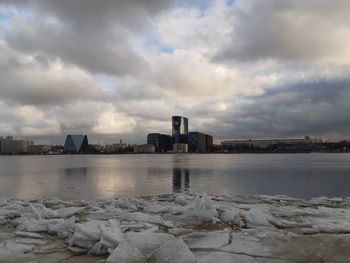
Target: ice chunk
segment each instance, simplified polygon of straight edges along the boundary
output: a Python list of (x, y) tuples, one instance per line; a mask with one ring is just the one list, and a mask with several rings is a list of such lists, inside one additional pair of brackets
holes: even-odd
[(240, 215), (240, 209), (231, 207), (233, 208), (224, 210), (220, 215), (219, 217), (222, 222), (227, 223), (232, 223), (236, 224), (239, 223)]
[(169, 210), (169, 208), (163, 205), (151, 203), (148, 204), (144, 207), (143, 211), (149, 213), (156, 213), (154, 214), (163, 213), (167, 213)]
[(24, 227), (27, 231), (34, 232), (46, 232), (48, 231), (48, 227), (49, 225), (60, 224), (64, 222), (64, 220), (62, 219), (37, 219), (31, 218), (28, 220), (24, 220)]
[(205, 192), (200, 200), (198, 195), (196, 197), (193, 204), (193, 209), (186, 212), (186, 214), (199, 220), (205, 222), (213, 221), (216, 216), (217, 218), (218, 214), (212, 203), (210, 199), (206, 193)]
[(15, 230), (15, 235), (19, 237), (37, 238), (42, 239), (46, 238), (46, 235), (32, 232), (16, 231)]
[(243, 213), (248, 228), (271, 227), (273, 227), (269, 221), (273, 220), (272, 216), (271, 215), (264, 212), (257, 208), (253, 208)]
[(195, 262), (195, 257), (193, 253), (189, 250), (187, 246), (182, 239), (183, 238), (179, 238), (175, 239), (171, 239), (166, 242), (162, 245), (152, 254), (151, 259), (150, 261), (154, 263), (190, 263)]
[(87, 208), (85, 207), (64, 207), (66, 208), (57, 209), (59, 210), (54, 210), (54, 213), (55, 217), (63, 218), (67, 218), (72, 216), (77, 213), (81, 212), (83, 210)]
[(137, 205), (135, 200), (126, 198), (123, 198), (116, 200), (114, 203), (116, 207), (118, 207), (126, 209), (135, 210), (137, 209)]
[(146, 259), (142, 253), (136, 248), (133, 245), (126, 241), (122, 241), (117, 248), (113, 250), (111, 254), (107, 259), (106, 263), (146, 263)]
[(148, 256), (156, 249), (162, 244), (168, 240), (173, 238), (173, 236), (169, 234), (164, 233), (142, 232), (128, 232), (130, 233), (126, 233), (126, 237), (131, 244), (137, 248), (146, 256)]
[(236, 262), (243, 263), (250, 263), (261, 262), (259, 261), (253, 257), (248, 256), (244, 255), (240, 255), (222, 252), (214, 252), (205, 255), (201, 257), (200, 256), (196, 263), (211, 263), (215, 262), (222, 263), (232, 263)]
[(176, 203), (174, 204), (178, 204), (184, 206), (188, 204), (188, 200), (187, 200), (186, 196), (181, 195), (177, 195), (175, 198), (174, 202)]
[(75, 218), (74, 216), (70, 218), (61, 223), (55, 224), (48, 224), (48, 232), (50, 233), (54, 233), (58, 235), (58, 237), (62, 238), (66, 238), (67, 237), (74, 231), (75, 225)]
[(117, 247), (121, 241), (125, 239), (124, 235), (119, 228), (116, 227), (118, 226), (107, 227), (103, 225), (100, 225), (101, 233), (101, 237), (100, 242), (107, 247), (113, 249)]
[(162, 224), (163, 220), (162, 220), (161, 216), (157, 215), (151, 215), (140, 212), (135, 212), (131, 213), (125, 214), (123, 218), (128, 221), (132, 221), (132, 220), (144, 222), (155, 224)]
[(226, 232), (218, 231), (214, 231), (216, 232), (200, 232), (192, 233), (184, 237), (185, 242), (191, 250), (194, 249), (212, 249), (219, 248), (228, 244), (229, 242), (230, 237), (228, 233)]
[(85, 248), (91, 249), (97, 241), (99, 241), (101, 237), (101, 233), (100, 226), (102, 223), (99, 221), (88, 221), (88, 222), (81, 224), (77, 224), (77, 228), (70, 240), (69, 243), (70, 246), (74, 245)]

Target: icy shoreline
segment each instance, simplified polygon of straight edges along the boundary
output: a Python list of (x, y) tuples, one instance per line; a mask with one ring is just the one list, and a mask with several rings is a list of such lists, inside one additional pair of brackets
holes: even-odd
[(201, 196), (183, 194), (91, 201), (64, 201), (57, 199), (46, 199), (34, 201), (28, 201), (0, 198), (0, 262), (126, 262), (175, 262), (195, 262), (202, 263), (216, 262), (348, 262), (350, 255), (350, 205), (350, 198), (318, 198), (307, 200), (278, 196), (256, 196), (252, 197), (236, 196), (207, 196), (204, 192)]

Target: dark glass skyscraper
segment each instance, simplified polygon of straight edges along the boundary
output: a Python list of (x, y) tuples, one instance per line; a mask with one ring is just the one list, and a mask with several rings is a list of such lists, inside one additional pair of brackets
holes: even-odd
[(188, 142), (188, 120), (186, 117), (178, 116), (172, 116), (172, 131), (173, 143), (183, 143), (187, 144)]
[(172, 137), (169, 135), (157, 133), (149, 133), (147, 137), (147, 144), (150, 144), (155, 146), (155, 151), (158, 152), (166, 152), (172, 150)]

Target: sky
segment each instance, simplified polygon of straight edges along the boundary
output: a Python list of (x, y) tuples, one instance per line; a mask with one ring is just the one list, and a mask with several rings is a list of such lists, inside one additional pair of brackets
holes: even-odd
[(0, 0), (0, 136), (12, 135), (16, 137), (25, 137), (40, 141), (63, 143), (66, 134), (88, 134), (90, 143), (107, 143), (118, 142), (121, 137), (126, 143), (145, 143), (147, 133), (154, 132), (171, 133), (171, 115), (182, 115), (188, 117), (190, 130), (212, 134), (216, 140), (258, 138), (296, 138), (310, 135), (332, 140), (350, 139), (350, 0), (202, 0), (98, 0)]

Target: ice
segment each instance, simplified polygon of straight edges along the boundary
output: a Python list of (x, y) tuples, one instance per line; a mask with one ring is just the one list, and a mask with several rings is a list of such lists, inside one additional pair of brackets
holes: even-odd
[(135, 200), (126, 198), (123, 198), (116, 200), (114, 203), (115, 206), (120, 208), (132, 210), (136, 210), (137, 208), (137, 204)]
[(99, 241), (101, 237), (101, 232), (100, 228), (101, 222), (99, 221), (88, 221), (88, 222), (81, 224), (77, 224), (77, 228), (72, 237), (70, 238), (69, 243), (70, 246), (75, 245), (84, 248), (91, 249), (97, 241)]
[(195, 257), (194, 255), (189, 249), (182, 239), (183, 238), (177, 238), (175, 239), (171, 239), (166, 242), (159, 247), (152, 255), (150, 259), (151, 262), (156, 263), (190, 263), (195, 262)]
[(226, 232), (218, 231), (214, 231), (216, 232), (198, 232), (192, 233), (187, 235), (183, 238), (185, 242), (191, 250), (196, 249), (212, 249), (219, 248), (228, 244), (229, 242), (230, 237), (228, 233)]
[(54, 233), (59, 236), (58, 237), (62, 238), (66, 238), (67, 237), (74, 231), (75, 225), (75, 218), (74, 216), (66, 220), (61, 223), (55, 224), (48, 224), (48, 232), (50, 233)]
[(240, 216), (240, 209), (232, 207), (232, 208), (227, 209), (222, 212), (219, 217), (222, 222), (227, 223), (233, 223), (238, 225), (239, 224)]
[[(49, 199), (28, 202), (24, 201), (0, 198), (0, 262), (43, 262), (47, 259), (66, 258), (75, 254), (85, 254), (86, 259), (107, 260), (111, 262), (225, 262), (246, 262), (269, 263), (291, 262), (295, 259), (305, 263), (313, 257), (320, 261), (329, 262), (347, 262), (350, 254), (346, 248), (350, 241), (350, 198), (320, 198), (309, 201), (282, 196), (274, 197), (240, 197), (212, 196), (211, 200), (205, 193), (201, 196), (183, 194), (137, 198), (124, 198), (116, 200), (80, 201), (64, 201)], [(78, 262), (79, 258), (74, 256), (71, 262)]]
[(61, 224), (65, 221), (62, 219), (40, 219), (30, 218), (29, 220), (25, 219), (23, 225), (26, 230), (32, 232), (48, 232), (49, 228), (49, 225)]
[(234, 254), (222, 252), (212, 252), (201, 257), (195, 262), (198, 263), (216, 263), (214, 262), (221, 263), (257, 263), (260, 261), (258, 261), (253, 257), (248, 256), (244, 255)]
[(141, 232), (128, 232), (130, 233), (126, 233), (126, 237), (131, 244), (135, 247), (139, 249), (145, 256), (148, 256), (156, 249), (162, 244), (168, 240), (174, 238), (172, 235), (164, 233)]
[(125, 237), (124, 235), (118, 227), (114, 224), (114, 226), (109, 227), (103, 226), (105, 225), (100, 225), (101, 233), (101, 238), (100, 240), (101, 244), (102, 244), (109, 248), (114, 248), (118, 246), (121, 241), (125, 239)]
[(259, 239), (253, 236), (249, 235), (244, 235), (240, 233), (238, 234), (232, 234), (232, 240), (230, 244), (221, 248), (222, 251), (227, 252), (239, 254), (243, 254), (255, 257), (267, 257), (271, 256), (271, 251), (266, 247), (262, 245), (262, 241)]
[(186, 196), (181, 195), (177, 195), (175, 198), (174, 203), (177, 204), (184, 206), (188, 204), (188, 200), (187, 200)]
[(248, 228), (271, 227), (273, 227), (269, 221), (270, 221), (273, 219), (271, 215), (269, 215), (266, 211), (264, 212), (261, 210), (257, 208), (251, 208), (249, 211), (243, 212), (244, 217)]
[(132, 221), (135, 220), (135, 221), (151, 223), (156, 224), (162, 224), (163, 220), (162, 220), (161, 216), (157, 215), (151, 215), (140, 212), (134, 212), (132, 213), (128, 213), (123, 216), (123, 219), (128, 221)]
[(169, 211), (169, 208), (163, 205), (150, 203), (148, 204), (144, 207), (143, 211), (147, 213), (154, 213), (156, 214), (163, 213), (161, 214), (166, 213)]
[(0, 244), (0, 263), (8, 263), (27, 262), (25, 263), (33, 262), (37, 262), (36, 258), (32, 255), (26, 254), (25, 253), (32, 251), (33, 247), (32, 245), (27, 245), (12, 243), (6, 243), (8, 242)]
[(106, 263), (146, 263), (146, 259), (142, 253), (136, 248), (127, 241), (122, 241), (117, 248), (113, 250), (111, 254), (107, 259)]
[(76, 214), (77, 213), (81, 212), (83, 210), (87, 208), (85, 207), (64, 207), (66, 208), (57, 209), (59, 210), (54, 210), (54, 213), (55, 217), (63, 218), (67, 218), (72, 216)]
[(188, 215), (197, 219), (204, 222), (209, 222), (214, 220), (214, 218), (218, 216), (218, 214), (212, 203), (210, 199), (206, 193), (203, 193), (201, 200), (198, 195), (196, 197), (193, 204), (193, 209), (187, 211), (187, 215)]
[(32, 238), (36, 238), (43, 239), (47, 237), (46, 235), (38, 233), (30, 232), (19, 231), (15, 231), (15, 236), (24, 237)]

